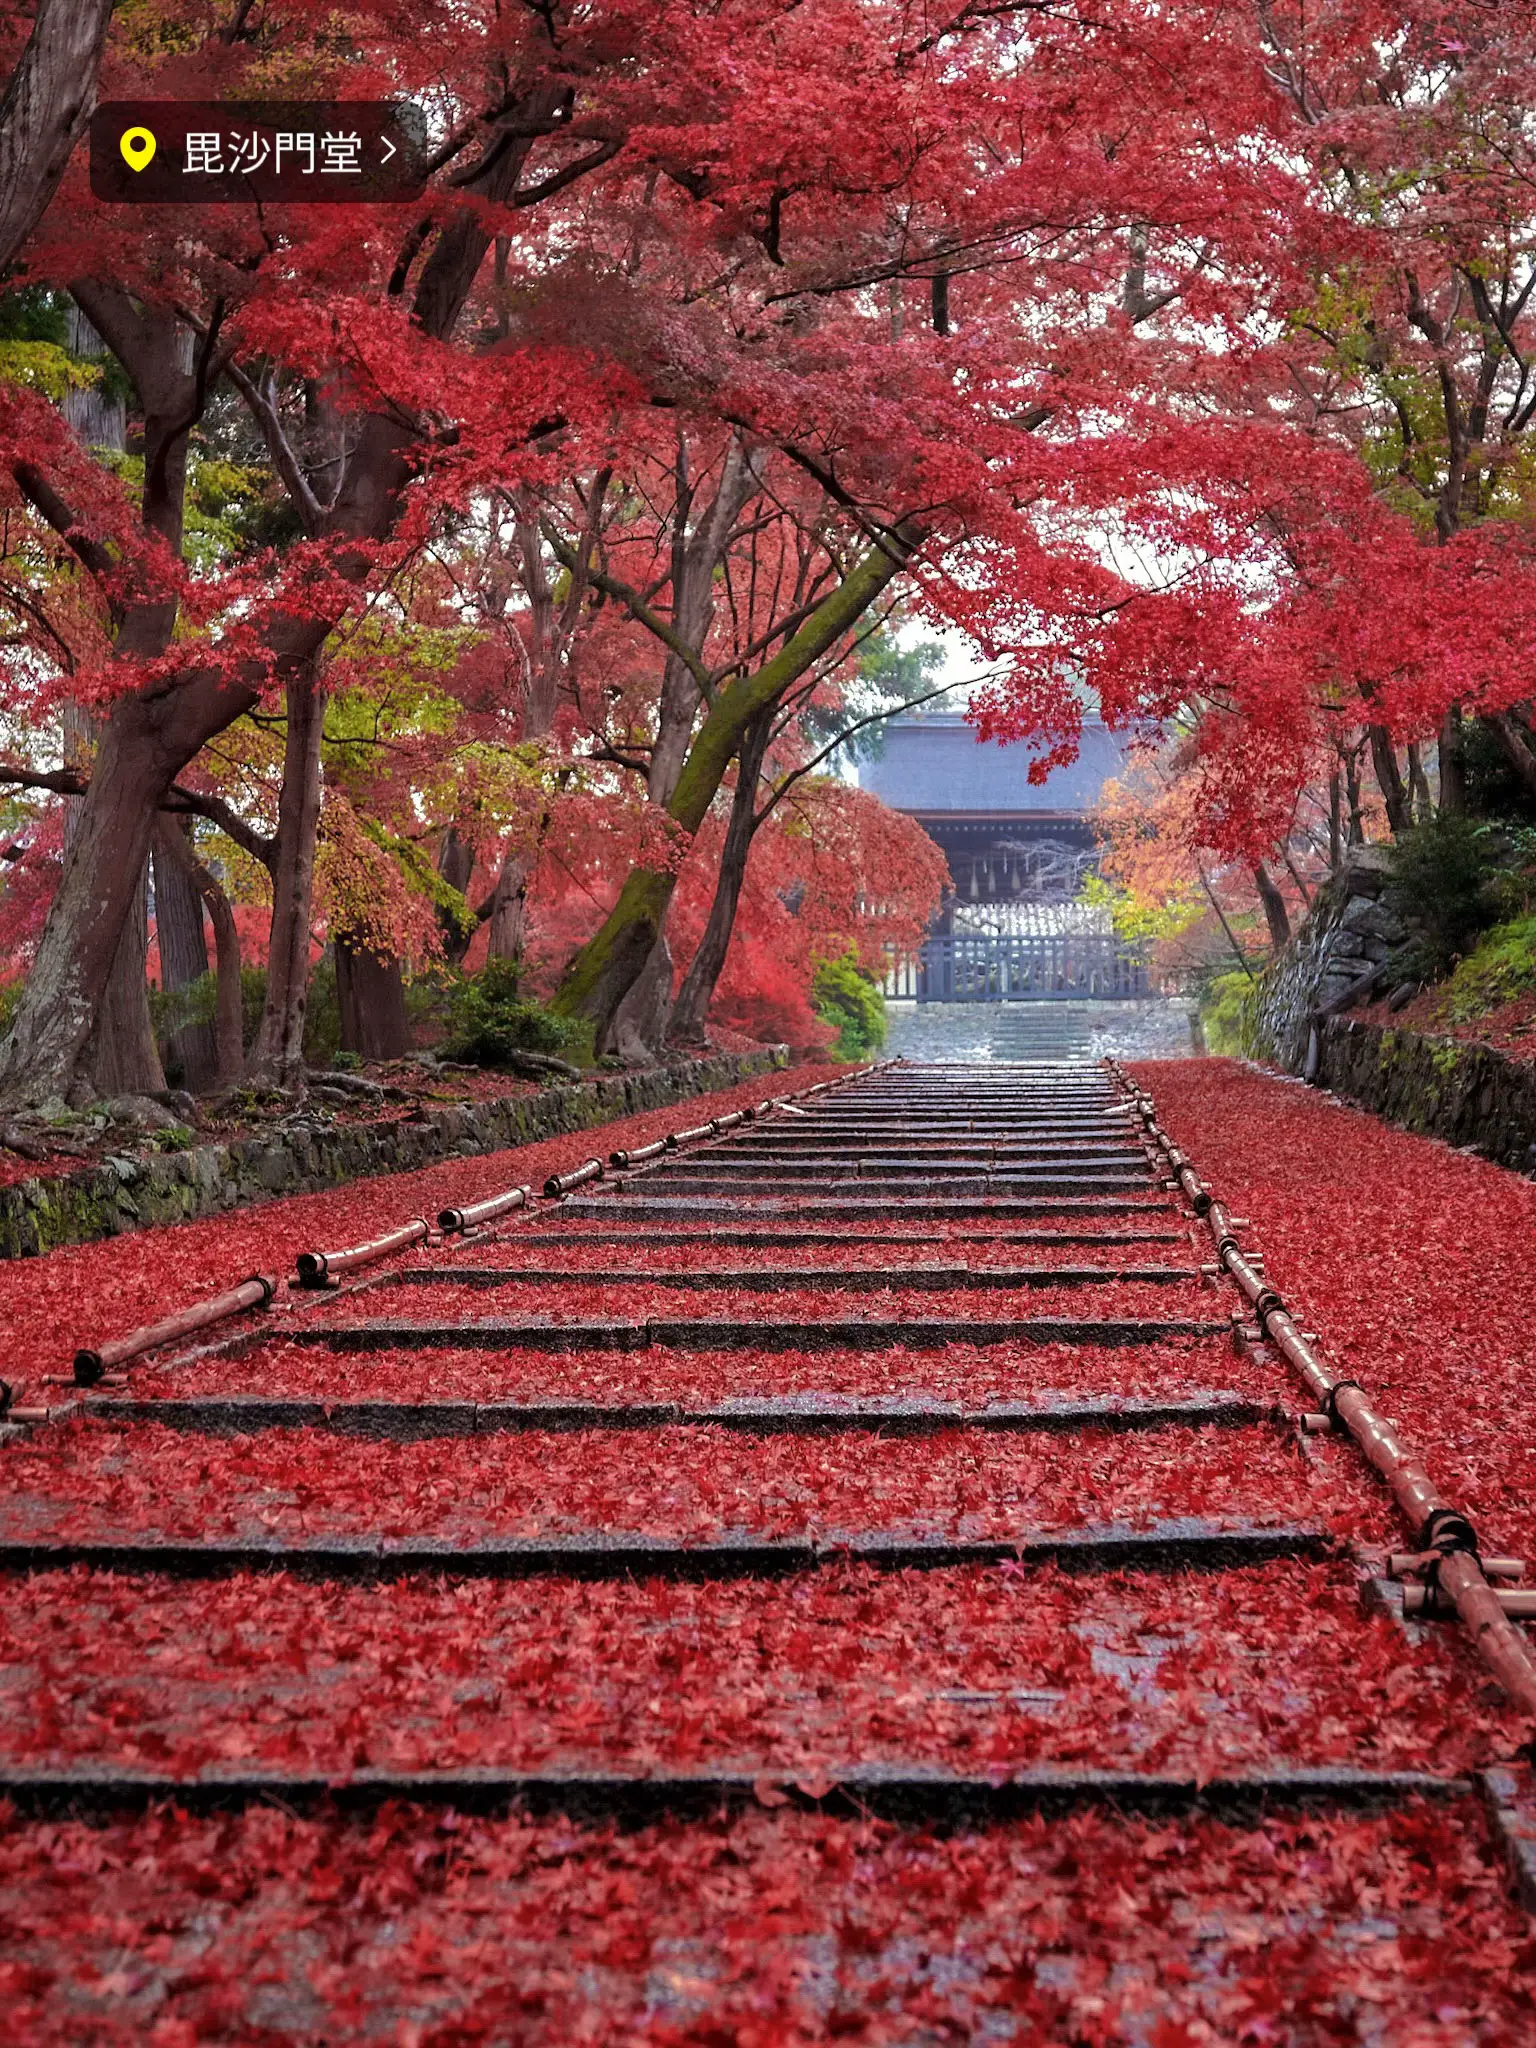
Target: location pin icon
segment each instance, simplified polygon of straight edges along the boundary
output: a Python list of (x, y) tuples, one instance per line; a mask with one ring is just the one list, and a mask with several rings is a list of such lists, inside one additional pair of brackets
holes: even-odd
[(134, 127), (124, 132), (120, 140), (120, 151), (129, 168), (135, 172), (140, 172), (147, 168), (156, 151), (156, 139), (153, 133), (145, 127)]

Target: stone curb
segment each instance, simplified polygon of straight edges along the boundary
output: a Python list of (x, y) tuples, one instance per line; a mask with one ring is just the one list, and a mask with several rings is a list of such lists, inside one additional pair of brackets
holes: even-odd
[(571, 1134), (729, 1087), (789, 1064), (783, 1047), (746, 1054), (724, 1054), (539, 1090), (536, 1094), (452, 1107), (419, 1117), (247, 1138), (176, 1153), (114, 1155), (114, 1162), (53, 1177), (32, 1177), (0, 1189), (0, 1259), (28, 1256), (141, 1228), (191, 1220), (282, 1196), (318, 1191), (360, 1178), (410, 1172), (459, 1156), (474, 1157)]
[(1420, 1135), (1435, 1136), (1457, 1147), (1473, 1146), (1489, 1160), (1527, 1174), (1536, 1173), (1536, 1064), (1515, 1060), (1486, 1045), (1380, 1026), (1345, 1017), (1328, 1020), (1323, 1029), (1319, 1082), (1340, 1097)]

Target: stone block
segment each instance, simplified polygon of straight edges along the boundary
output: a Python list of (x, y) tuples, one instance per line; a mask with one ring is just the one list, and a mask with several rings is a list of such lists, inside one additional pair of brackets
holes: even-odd
[(1346, 931), (1369, 936), (1394, 944), (1402, 942), (1406, 935), (1403, 924), (1385, 904), (1371, 901), (1363, 896), (1351, 897), (1346, 905), (1342, 923)]

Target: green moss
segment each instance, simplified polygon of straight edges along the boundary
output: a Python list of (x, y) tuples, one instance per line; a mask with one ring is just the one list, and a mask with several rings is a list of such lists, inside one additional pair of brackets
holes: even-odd
[(1436, 1007), (1441, 1017), (1454, 1025), (1473, 1022), (1515, 997), (1536, 987), (1536, 912), (1495, 927), (1456, 968), (1441, 991)]

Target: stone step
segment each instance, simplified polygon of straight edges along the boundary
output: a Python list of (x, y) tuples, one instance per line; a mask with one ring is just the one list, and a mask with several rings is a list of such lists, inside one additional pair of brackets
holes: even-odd
[(835, 1760), (798, 1770), (627, 1773), (598, 1767), (517, 1771), (493, 1765), (407, 1772), (361, 1768), (344, 1776), (284, 1774), (237, 1764), (184, 1776), (132, 1766), (74, 1762), (0, 1766), (0, 1794), (24, 1819), (103, 1819), (165, 1805), (204, 1817), (269, 1803), (291, 1813), (372, 1814), (387, 1805), (444, 1805), (469, 1815), (559, 1813), (578, 1823), (713, 1819), (722, 1811), (762, 1804), (879, 1819), (907, 1827), (983, 1825), (1092, 1808), (1154, 1816), (1205, 1814), (1230, 1825), (1261, 1826), (1272, 1811), (1377, 1810), (1426, 1798), (1459, 1799), (1472, 1792), (1469, 1781), (1435, 1774), (1333, 1764), (1295, 1765), (1205, 1777), (1050, 1765), (975, 1775), (915, 1762), (861, 1763)]
[(971, 1539), (849, 1532), (774, 1538), (746, 1536), (691, 1543), (597, 1530), (559, 1537), (489, 1540), (470, 1546), (428, 1538), (339, 1538), (261, 1543), (140, 1539), (135, 1541), (0, 1543), (0, 1572), (31, 1574), (79, 1569), (191, 1579), (223, 1578), (241, 1572), (288, 1572), (310, 1581), (386, 1581), (419, 1575), (507, 1580), (552, 1575), (588, 1580), (651, 1576), (696, 1582), (779, 1576), (850, 1564), (881, 1570), (961, 1570), (1011, 1563), (1045, 1565), (1076, 1572), (1139, 1570), (1226, 1570), (1286, 1559), (1318, 1559), (1329, 1553), (1329, 1538), (1319, 1529), (1288, 1525), (1221, 1525), (1188, 1516), (1137, 1530), (1116, 1526), (1044, 1533), (1022, 1531), (1011, 1539)]
[(756, 1268), (702, 1268), (687, 1270), (524, 1268), (431, 1266), (400, 1269), (374, 1284), (380, 1288), (413, 1285), (457, 1285), (490, 1290), (516, 1285), (624, 1285), (710, 1291), (732, 1289), (760, 1292), (803, 1291), (810, 1288), (844, 1292), (873, 1292), (896, 1288), (923, 1291), (1022, 1289), (1033, 1287), (1086, 1287), (1115, 1283), (1160, 1285), (1199, 1280), (1198, 1269), (1187, 1267), (1074, 1268), (916, 1265), (889, 1267), (810, 1267), (794, 1265), (775, 1270)]
[(224, 1355), (235, 1355), (270, 1341), (342, 1352), (441, 1349), (531, 1350), (548, 1353), (602, 1350), (639, 1351), (653, 1346), (687, 1351), (734, 1350), (941, 1350), (956, 1346), (1073, 1344), (1087, 1346), (1118, 1346), (1231, 1336), (1228, 1321), (1076, 1318), (851, 1320), (847, 1319), (753, 1320), (718, 1319), (572, 1322), (484, 1320), (465, 1322), (374, 1321), (337, 1325), (310, 1323), (253, 1332), (233, 1340)]
[(1177, 1398), (1061, 1399), (1031, 1402), (992, 1402), (979, 1409), (918, 1397), (841, 1397), (820, 1392), (729, 1400), (702, 1409), (664, 1402), (629, 1402), (617, 1405), (580, 1401), (514, 1402), (325, 1400), (247, 1394), (146, 1400), (88, 1395), (71, 1411), (116, 1428), (147, 1424), (199, 1434), (231, 1436), (273, 1429), (303, 1428), (376, 1441), (404, 1442), (535, 1431), (646, 1430), (680, 1426), (722, 1428), (748, 1435), (828, 1435), (863, 1431), (888, 1436), (923, 1436), (958, 1430), (1013, 1434), (1154, 1430), (1172, 1427), (1249, 1427), (1284, 1421), (1283, 1411), (1224, 1390), (1194, 1391)]

